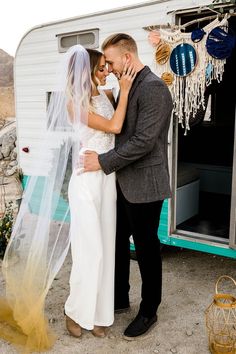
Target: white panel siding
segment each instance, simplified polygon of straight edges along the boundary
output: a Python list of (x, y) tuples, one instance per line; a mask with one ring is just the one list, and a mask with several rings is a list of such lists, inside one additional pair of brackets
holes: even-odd
[[(58, 52), (58, 34), (95, 28), (99, 28), (99, 39), (100, 45), (108, 35), (117, 32), (125, 32), (134, 37), (138, 44), (139, 54), (142, 61), (154, 69), (154, 64), (153, 49), (149, 44), (147, 38), (148, 33), (141, 28), (145, 26), (157, 24), (165, 24), (171, 21), (172, 17), (167, 12), (183, 8), (197, 6), (200, 4), (208, 4), (206, 0), (199, 1), (191, 0), (171, 0), (162, 2), (152, 1), (148, 1), (140, 7), (134, 7), (123, 10), (77, 18), (50, 24), (33, 29), (23, 38), (17, 51), (15, 62), (15, 80), (17, 124), (19, 155), (19, 163), (23, 170), (24, 174), (30, 175), (32, 163), (37, 155), (37, 159), (44, 159), (45, 158), (36, 152), (40, 147), (40, 134), (46, 130), (46, 102), (47, 92), (53, 91), (57, 82), (57, 66), (62, 54)], [(24, 146), (29, 146), (30, 151), (28, 154), (21, 151)], [(110, 79), (111, 86), (116, 85), (114, 79)]]

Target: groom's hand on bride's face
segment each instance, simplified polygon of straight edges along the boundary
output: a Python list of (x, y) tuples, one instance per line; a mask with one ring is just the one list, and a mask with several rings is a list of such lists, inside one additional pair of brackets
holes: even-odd
[(84, 167), (83, 172), (96, 171), (101, 169), (101, 167), (98, 158), (98, 154), (94, 151), (87, 150), (84, 152), (83, 159), (83, 165)]

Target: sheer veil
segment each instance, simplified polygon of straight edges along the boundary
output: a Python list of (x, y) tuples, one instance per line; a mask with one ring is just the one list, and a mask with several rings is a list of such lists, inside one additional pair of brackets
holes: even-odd
[[(62, 265), (68, 251), (70, 243), (70, 237), (66, 223), (69, 219), (69, 208), (66, 203), (63, 183), (72, 151), (72, 168), (77, 168), (78, 154), (80, 148), (86, 138), (87, 113), (89, 108), (91, 91), (91, 79), (89, 55), (81, 45), (72, 46), (63, 57), (59, 71), (60, 75), (58, 85), (55, 92), (51, 94), (50, 100), (47, 111), (48, 126), (43, 137), (40, 152), (41, 159), (35, 159), (34, 163), (33, 172), (29, 179), (23, 196), (21, 205), (5, 255), (3, 262), (3, 272), (6, 284), (6, 297), (0, 300), (0, 321), (5, 322), (0, 325), (0, 337), (21, 346), (23, 353), (48, 350), (54, 343), (55, 338), (48, 326), (48, 322), (44, 314), (44, 308), (45, 298), (52, 282)], [(55, 222), (59, 215), (60, 222), (58, 226)]]

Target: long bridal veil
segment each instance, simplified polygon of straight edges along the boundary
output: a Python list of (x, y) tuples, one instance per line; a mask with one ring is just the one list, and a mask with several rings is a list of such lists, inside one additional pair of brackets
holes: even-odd
[[(89, 106), (91, 91), (91, 78), (89, 56), (86, 50), (81, 45), (75, 45), (64, 55), (60, 68), (60, 79), (55, 91), (51, 95), (47, 113), (48, 127), (41, 138), (41, 145), (37, 152), (34, 162), (33, 172), (29, 179), (23, 196), (21, 205), (5, 255), (2, 266), (6, 285), (6, 296), (0, 300), (0, 337), (20, 346), (20, 350), (24, 353), (47, 350), (52, 346), (55, 340), (55, 336), (49, 328), (44, 312), (45, 297), (55, 276), (61, 267), (66, 256), (70, 242), (70, 237), (64, 222), (69, 221), (69, 208), (65, 200), (65, 193), (63, 184), (72, 150), (72, 168), (77, 168), (79, 149), (86, 138), (84, 134)], [(56, 219), (60, 220), (59, 227), (54, 225)]]

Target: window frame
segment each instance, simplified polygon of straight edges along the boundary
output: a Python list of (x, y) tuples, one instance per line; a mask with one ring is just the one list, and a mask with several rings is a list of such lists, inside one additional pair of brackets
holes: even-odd
[(88, 49), (95, 49), (99, 47), (99, 28), (94, 28), (92, 29), (81, 30), (77, 31), (69, 32), (58, 34), (56, 36), (58, 40), (58, 49), (59, 53), (63, 53), (67, 51), (72, 45), (67, 47), (63, 46), (62, 45), (62, 40), (65, 38), (73, 37), (76, 36), (77, 38), (76, 44), (75, 42), (74, 45), (79, 44), (80, 44), (79, 37), (81, 35), (92, 33), (94, 36), (94, 43), (89, 44), (83, 44), (84, 47)]

